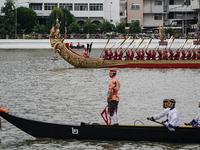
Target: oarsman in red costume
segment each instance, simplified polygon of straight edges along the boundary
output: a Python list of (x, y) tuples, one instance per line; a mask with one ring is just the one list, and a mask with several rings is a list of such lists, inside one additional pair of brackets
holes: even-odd
[(118, 56), (118, 60), (122, 60), (123, 54), (123, 50), (121, 48), (119, 55)]
[(131, 50), (130, 55), (130, 60), (133, 60), (134, 56), (134, 52), (135, 51)]
[(144, 50), (141, 50), (141, 59), (139, 60), (144, 60), (145, 54)]
[(159, 54), (158, 58), (157, 56), (158, 60), (163, 60), (163, 54), (161, 50), (158, 50), (158, 56)]
[(118, 122), (118, 116), (117, 111), (119, 100), (118, 92), (120, 88), (120, 83), (116, 77), (117, 71), (118, 70), (112, 69), (111, 69), (109, 73), (109, 76), (112, 78), (109, 83), (109, 88), (108, 92), (107, 101), (109, 105), (110, 115), (113, 119), (114, 123), (114, 125), (119, 125)]
[(170, 53), (169, 60), (173, 60), (174, 56), (174, 52), (171, 50), (168, 52)]
[(180, 51), (178, 50), (176, 50), (176, 54), (174, 56), (174, 60), (179, 60), (180, 56)]
[(182, 53), (181, 60), (185, 60), (186, 56), (185, 50), (182, 50)]
[(105, 49), (105, 53), (103, 57), (105, 59), (103, 60), (108, 60), (109, 54), (107, 49)]
[(193, 54), (191, 58), (193, 60), (195, 60), (197, 55), (195, 50), (193, 48), (193, 52), (192, 50)]
[(164, 50), (163, 59), (164, 60), (168, 60), (168, 54), (167, 50)]
[(147, 59), (145, 60), (151, 60), (152, 54), (150, 49), (148, 53), (146, 49), (145, 53), (146, 51), (147, 57), (146, 55)]
[(191, 53), (190, 49), (188, 49), (186, 57), (187, 60), (191, 60)]
[(154, 49), (152, 52), (151, 58), (153, 59), (151, 60), (156, 60), (156, 53)]
[(129, 60), (130, 58), (130, 53), (128, 49), (126, 52), (126, 56), (124, 56), (125, 60)]
[(116, 50), (115, 49), (114, 54), (113, 58), (115, 58), (112, 60), (117, 60), (118, 56), (118, 54)]
[(136, 50), (137, 55), (136, 58), (135, 56), (136, 60), (140, 60), (141, 59), (141, 55), (140, 51), (141, 53), (140, 49), (139, 51)]
[(197, 60), (200, 60), (200, 48), (198, 51)]
[(109, 56), (109, 60), (112, 60), (113, 56), (112, 50), (110, 48), (110, 52), (108, 56)]

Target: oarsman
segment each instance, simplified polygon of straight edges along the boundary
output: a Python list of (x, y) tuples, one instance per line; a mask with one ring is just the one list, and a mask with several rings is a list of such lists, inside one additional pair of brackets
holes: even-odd
[(118, 92), (120, 88), (120, 83), (116, 77), (117, 71), (118, 70), (112, 69), (111, 69), (109, 73), (109, 76), (112, 78), (109, 83), (109, 88), (108, 92), (107, 101), (109, 105), (110, 115), (113, 119), (114, 123), (114, 125), (118, 125), (118, 116), (117, 111), (119, 100)]
[(200, 60), (200, 50), (198, 50), (197, 60)]
[(191, 53), (190, 49), (188, 49), (186, 57), (187, 60), (191, 60)]
[(159, 59), (157, 60), (163, 60), (163, 55), (161, 50), (157, 50), (158, 54), (157, 58)]
[(152, 52), (151, 58), (152, 60), (156, 60), (156, 53), (154, 49)]
[(86, 48), (84, 48), (84, 50), (82, 54), (83, 57), (87, 58), (88, 56), (86, 50)]
[(129, 60), (130, 56), (130, 53), (128, 49), (126, 52), (126, 55), (124, 56), (125, 60)]
[(137, 57), (136, 55), (135, 59), (136, 57), (136, 60), (140, 60), (141, 58), (141, 53), (140, 52), (142, 51), (138, 50), (140, 51), (136, 50)]
[(185, 50), (182, 50), (182, 53), (181, 60), (185, 60), (186, 56)]
[(160, 113), (156, 115), (151, 117), (147, 117), (148, 120), (150, 120), (154, 121), (159, 119), (165, 116), (167, 116), (170, 110), (170, 108), (168, 108), (168, 99), (164, 99), (163, 102), (163, 106), (164, 110)]
[(181, 51), (177, 50), (175, 55), (174, 56), (174, 60), (179, 60), (180, 56), (180, 52)]
[(193, 60), (195, 60), (197, 56), (195, 49), (192, 50), (193, 54), (191, 58)]
[[(191, 125), (191, 126), (200, 128), (200, 112), (192, 121), (188, 123), (183, 123), (186, 125)], [(200, 108), (200, 104), (199, 102), (199, 106)]]
[(118, 54), (116, 50), (115, 49), (114, 54), (113, 58), (115, 58), (112, 60), (117, 60), (118, 58)]
[(107, 59), (112, 60), (113, 56), (112, 50), (110, 48), (110, 52), (108, 56), (109, 58)]
[(108, 60), (109, 54), (107, 49), (105, 49), (105, 53), (103, 57), (105, 59), (103, 60)]
[(118, 56), (118, 60), (122, 60), (123, 54), (123, 50), (121, 48), (119, 55)]
[(133, 60), (134, 56), (134, 51), (132, 49), (130, 52), (130, 60)]
[(144, 60), (145, 54), (143, 48), (141, 51), (140, 60)]
[(169, 109), (170, 107), (170, 111), (169, 111), (167, 120), (160, 122), (163, 123), (168, 122), (168, 125), (165, 126), (170, 130), (173, 131), (175, 130), (172, 128), (177, 127), (178, 127), (180, 126), (179, 121), (179, 115), (177, 109), (175, 107), (176, 101), (173, 99), (169, 99), (168, 104)]
[(150, 49), (147, 53), (147, 50), (145, 51), (147, 56), (146, 55), (147, 59), (145, 60), (150, 60), (152, 56), (151, 50)]
[(173, 60), (174, 56), (174, 52), (171, 50), (168, 52), (170, 53), (169, 60)]
[(164, 50), (163, 54), (164, 52), (163, 56), (163, 60), (168, 60), (168, 54), (167, 50)]

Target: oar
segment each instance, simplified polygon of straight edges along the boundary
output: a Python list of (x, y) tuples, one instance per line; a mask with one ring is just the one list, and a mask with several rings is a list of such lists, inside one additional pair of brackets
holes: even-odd
[(167, 126), (163, 123), (153, 120), (150, 121), (152, 121), (165, 126), (165, 127)]
[(110, 37), (109, 37), (107, 42), (100, 56), (100, 59), (102, 57), (103, 53), (104, 52), (106, 47), (110, 40)]
[(145, 45), (142, 50), (144, 49), (151, 40), (153, 38), (150, 38), (150, 39)]
[[(200, 38), (197, 43), (193, 49), (193, 51), (198, 44), (199, 44), (200, 40)], [(193, 43), (192, 42), (192, 44), (193, 44)]]
[(141, 39), (141, 37), (135, 44), (132, 48), (131, 50), (133, 50), (134, 47), (138, 44)]
[[(170, 42), (173, 37), (174, 36), (171, 36), (168, 42), (169, 45)], [(165, 49), (166, 50), (168, 45), (167, 45)]]
[(117, 49), (128, 39), (124, 39), (124, 41), (114, 50), (117, 51)]
[(122, 49), (122, 48), (125, 44), (130, 38), (132, 36), (129, 36), (129, 37), (121, 46), (118, 50)]
[(186, 40), (183, 44), (182, 46), (180, 46), (178, 50), (181, 49), (183, 49), (184, 46), (188, 41), (190, 36), (188, 36)]
[(174, 36), (170, 46), (168, 50), (170, 50), (171, 46), (175, 39), (177, 34), (174, 35), (176, 36)]
[(129, 45), (124, 51), (123, 53), (125, 53), (129, 47), (134, 41), (133, 39), (132, 41)]
[(147, 46), (146, 50), (147, 50), (149, 45), (151, 42), (153, 38), (151, 38)]
[(142, 40), (138, 46), (135, 51), (137, 51), (137, 50), (142, 43), (143, 43), (144, 39), (142, 39)]

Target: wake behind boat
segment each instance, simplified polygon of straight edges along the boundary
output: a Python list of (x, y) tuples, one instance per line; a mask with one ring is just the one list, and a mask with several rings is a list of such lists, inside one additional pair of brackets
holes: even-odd
[(175, 131), (169, 131), (167, 128), (160, 125), (159, 126), (149, 125), (121, 125), (117, 126), (111, 125), (103, 125), (96, 123), (92, 124), (88, 123), (80, 123), (80, 125), (61, 124), (38, 121), (23, 118), (10, 114), (8, 111), (1, 108), (0, 111), (0, 116), (21, 130), (32, 136), (36, 138), (42, 138), (63, 139), (67, 139), (90, 140), (97, 140), (120, 141), (124, 140), (129, 141), (141, 141), (164, 142), (188, 143), (200, 143), (200, 139), (199, 134), (200, 134), (200, 130), (196, 128), (183, 126), (175, 128), (174, 127)]

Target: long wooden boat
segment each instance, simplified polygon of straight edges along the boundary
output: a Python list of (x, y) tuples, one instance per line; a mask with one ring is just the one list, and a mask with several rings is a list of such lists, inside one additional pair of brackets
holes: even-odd
[(121, 60), (107, 60), (92, 58), (85, 58), (80, 55), (76, 53), (72, 50), (69, 50), (68, 45), (68, 43), (65, 43), (57, 42), (54, 47), (55, 51), (58, 52), (61, 57), (70, 64), (75, 67), (82, 68), (200, 68), (200, 60), (127, 60), (129, 61)]
[(157, 126), (151, 125), (121, 125), (117, 126), (111, 125), (101, 125), (97, 123), (92, 124), (86, 123), (82, 123), (79, 125), (62, 124), (37, 121), (23, 118), (13, 115), (8, 112), (2, 111), (0, 109), (0, 116), (18, 128), (30, 135), (36, 138), (44, 138), (63, 139), (94, 140), (104, 140), (119, 141), (123, 140), (132, 141), (142, 141), (165, 142), (188, 143), (200, 143), (200, 130), (196, 128), (190, 127), (181, 127), (175, 128), (175, 131), (170, 131), (166, 128), (160, 125), (155, 125)]

